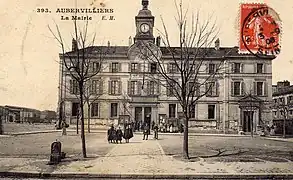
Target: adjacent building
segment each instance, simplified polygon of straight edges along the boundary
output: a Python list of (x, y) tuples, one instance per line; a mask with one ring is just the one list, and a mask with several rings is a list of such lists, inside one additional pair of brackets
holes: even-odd
[[(176, 123), (181, 118), (182, 110), (176, 98), (171, 95), (172, 87), (163, 87), (158, 83), (147, 78), (147, 74), (156, 74), (158, 69), (158, 65), (154, 63), (149, 63), (139, 56), (133, 58), (133, 54), (140, 41), (147, 41), (153, 43), (154, 48), (159, 50), (165, 63), (165, 66), (169, 73), (176, 73), (171, 54), (161, 43), (159, 37), (155, 38), (153, 34), (155, 19), (148, 7), (148, 0), (142, 0), (143, 7), (135, 17), (136, 31), (133, 43), (130, 37), (128, 46), (96, 46), (88, 47), (84, 50), (89, 53), (92, 61), (91, 68), (94, 73), (96, 66), (102, 66), (102, 71), (89, 81), (95, 86), (94, 91), (99, 98), (91, 104), (90, 113), (84, 113), (91, 118), (91, 123), (108, 124), (118, 124), (123, 116), (128, 115), (130, 121), (143, 123), (144, 122), (149, 123), (153, 121), (159, 123), (171, 121)], [(250, 54), (243, 54), (238, 52), (238, 47), (221, 47), (220, 40), (217, 40), (214, 47), (205, 49), (208, 53), (205, 61), (201, 68), (200, 72), (199, 79), (204, 79), (209, 73), (213, 73), (218, 64), (224, 62), (222, 70), (215, 76), (214, 85), (206, 96), (201, 98), (190, 113), (192, 118), (189, 125), (193, 127), (210, 128), (226, 131), (243, 132), (257, 131), (259, 127), (272, 122), (272, 114), (270, 108), (272, 100), (272, 61), (274, 57), (262, 59)], [(76, 96), (78, 92), (77, 82), (71, 77), (69, 71), (64, 67), (60, 66), (60, 71), (59, 102), (65, 110), (63, 116), (68, 122), (75, 123), (78, 116), (78, 100)], [(108, 48), (109, 51), (102, 64), (98, 64), (99, 52), (104, 48)], [(77, 51), (75, 41), (73, 41), (73, 47), (72, 51), (66, 54), (73, 59), (77, 56)], [(181, 50), (177, 47), (171, 47), (179, 51)], [(60, 62), (64, 57), (60, 55)], [(93, 96), (91, 100), (96, 99)]]
[(12, 106), (7, 105), (3, 107), (1, 107), (1, 108), (3, 112), (3, 118), (5, 122), (15, 122), (19, 123), (30, 122), (34, 122), (40, 119), (40, 111), (38, 110), (24, 107)]
[(285, 122), (286, 129), (285, 130), (286, 134), (293, 135), (293, 86), (292, 84), (291, 86), (289, 81), (281, 81), (276, 83), (278, 84), (273, 86), (274, 91), (273, 96), (272, 112), (273, 116), (273, 122), (275, 126), (275, 133), (278, 134), (283, 134), (283, 130), (284, 120)]

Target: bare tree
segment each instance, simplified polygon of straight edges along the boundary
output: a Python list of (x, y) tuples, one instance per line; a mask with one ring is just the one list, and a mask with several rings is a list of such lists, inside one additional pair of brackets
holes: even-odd
[[(66, 48), (64, 39), (61, 33), (59, 26), (56, 23), (56, 29), (57, 33), (54, 33), (52, 29), (48, 26), (50, 31), (61, 47), (62, 52), (60, 54), (60, 58), (62, 62), (62, 66), (66, 66), (65, 67), (71, 78), (70, 83), (72, 88), (76, 84), (76, 92), (79, 102), (81, 129), (82, 151), (83, 157), (86, 158), (86, 149), (84, 127), (84, 108), (86, 88), (86, 84), (94, 77), (100, 72), (101, 66), (100, 61), (105, 57), (104, 55), (108, 53), (108, 48), (100, 47), (95, 49), (93, 46), (95, 42), (95, 32), (91, 38), (88, 37), (88, 21), (86, 21), (82, 29), (78, 26), (76, 21), (77, 20), (73, 21), (74, 27), (73, 36), (74, 40), (73, 44), (73, 48), (71, 52), (66, 52)], [(97, 66), (96, 70), (92, 71), (91, 66), (98, 61), (99, 66)]]
[[(188, 124), (191, 117), (191, 112), (194, 112), (195, 105), (203, 96), (217, 96), (218, 94), (217, 87), (220, 70), (224, 61), (225, 57), (229, 52), (225, 52), (221, 57), (213, 61), (209, 58), (209, 54), (213, 48), (211, 48), (212, 43), (217, 39), (218, 31), (215, 22), (212, 22), (212, 15), (202, 24), (200, 20), (199, 12), (195, 16), (193, 13), (191, 21), (187, 18), (188, 10), (184, 10), (181, 0), (179, 5), (175, 2), (177, 12), (177, 16), (175, 17), (179, 34), (179, 47), (172, 47), (170, 41), (170, 36), (163, 19), (162, 18), (163, 30), (158, 32), (162, 38), (163, 47), (158, 48), (154, 47), (154, 44), (147, 42), (138, 43), (141, 58), (147, 59), (149, 63), (154, 63), (158, 66), (156, 74), (152, 73), (148, 74), (149, 78), (155, 79), (160, 85), (166, 87), (167, 91), (167, 95), (176, 97), (183, 111), (184, 122), (183, 158), (187, 159), (189, 158), (188, 147)], [(163, 53), (164, 58), (161, 58)]]

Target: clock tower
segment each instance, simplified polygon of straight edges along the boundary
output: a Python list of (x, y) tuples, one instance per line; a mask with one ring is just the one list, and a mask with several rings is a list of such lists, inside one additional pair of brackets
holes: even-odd
[(151, 12), (148, 8), (149, 1), (147, 0), (142, 0), (142, 7), (143, 7), (135, 18), (136, 28), (136, 34), (134, 38), (134, 43), (136, 43), (138, 41), (145, 41), (155, 43), (155, 39), (153, 35), (154, 20), (154, 16), (152, 16)]

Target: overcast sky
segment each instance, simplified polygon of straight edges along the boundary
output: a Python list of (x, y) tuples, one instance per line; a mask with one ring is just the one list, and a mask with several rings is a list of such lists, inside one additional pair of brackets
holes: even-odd
[[(89, 14), (93, 17), (90, 23), (90, 32), (97, 32), (98, 36), (97, 41), (97, 45), (106, 44), (108, 40), (113, 45), (128, 45), (128, 38), (135, 35), (135, 23), (134, 19), (141, 7), (141, 0), (47, 0), (30, 0), (26, 1), (16, 0), (0, 0), (0, 17), (1, 21), (0, 42), (0, 58), (1, 62), (0, 73), (0, 105), (14, 105), (40, 109), (47, 109), (56, 110), (58, 95), (58, 65), (56, 61), (58, 60), (58, 53), (62, 51), (48, 30), (48, 25), (54, 29), (54, 21), (58, 24), (65, 39), (70, 48), (71, 44), (72, 21), (62, 21), (60, 16), (67, 14), (56, 13), (57, 8), (70, 8), (75, 7), (76, 1), (78, 6), (85, 8), (100, 7), (99, 3), (103, 2), (106, 8), (114, 8), (115, 21), (101, 21), (102, 14)], [(208, 15), (213, 14), (213, 18), (220, 29), (219, 37), (221, 42), (221, 46), (227, 47), (239, 46), (238, 35), (239, 31), (238, 27), (238, 23), (239, 6), (241, 2), (265, 2), (279, 14), (282, 21), (282, 32), (281, 53), (273, 62), (273, 84), (280, 80), (288, 80), (293, 82), (293, 57), (292, 53), (293, 37), (293, 0), (247, 0), (243, 1), (231, 0), (183, 0), (184, 5), (189, 6), (189, 11), (199, 11), (202, 19), (206, 19)], [(174, 0), (150, 0), (149, 8), (155, 17), (155, 27), (162, 30), (162, 24), (160, 18), (162, 16), (172, 36), (171, 40), (175, 46), (178, 36), (176, 31), (174, 31), (176, 25), (174, 20), (175, 12)], [(52, 13), (37, 13), (36, 10), (43, 7), (49, 9)]]

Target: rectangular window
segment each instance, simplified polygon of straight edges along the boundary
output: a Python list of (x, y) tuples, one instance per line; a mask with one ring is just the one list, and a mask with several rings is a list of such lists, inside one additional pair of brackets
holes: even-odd
[(70, 81), (70, 93), (73, 94), (78, 94), (79, 90), (78, 84), (77, 80), (73, 79), (71, 80)]
[(111, 103), (111, 115), (110, 113), (111, 117), (117, 117), (118, 115), (118, 103)]
[(97, 103), (93, 103), (91, 106), (91, 117), (97, 117), (98, 115), (99, 108), (99, 104)]
[(131, 81), (130, 84), (130, 94), (132, 95), (136, 95), (137, 94), (138, 84), (137, 86), (137, 81)]
[(276, 115), (277, 117), (277, 111), (273, 111), (275, 117)]
[(290, 115), (293, 115), (293, 110), (289, 110)]
[(195, 105), (194, 105), (190, 106), (189, 114), (190, 112), (189, 117), (191, 118), (195, 118)]
[(119, 63), (115, 62), (113, 62), (112, 65), (112, 72), (118, 72), (119, 70)]
[(79, 103), (72, 103), (72, 116), (77, 116), (78, 115), (79, 107)]
[(208, 70), (209, 74), (211, 74), (215, 73), (215, 64), (209, 64)]
[(131, 72), (138, 72), (138, 63), (131, 63)]
[(110, 83), (110, 94), (113, 95), (118, 95), (120, 93), (119, 90), (119, 83), (121, 83), (117, 80), (111, 80)]
[(169, 104), (169, 118), (175, 118), (176, 112), (176, 104)]
[(174, 97), (176, 93), (174, 89), (176, 85), (176, 83), (172, 82), (168, 82), (171, 84), (168, 84), (167, 89), (167, 96)]
[(208, 119), (215, 119), (215, 105), (208, 105)]
[(256, 87), (257, 85), (256, 89), (257, 93), (258, 96), (262, 96), (263, 94), (263, 84), (265, 83), (261, 82), (257, 82)]
[(150, 83), (149, 86), (149, 91), (150, 95), (154, 95), (155, 93), (155, 82), (153, 81), (148, 82)]
[(257, 73), (263, 73), (263, 64), (261, 63), (257, 63)]
[(216, 82), (209, 82), (207, 83), (206, 84), (206, 89), (207, 93), (206, 96), (216, 96), (217, 94), (217, 86)]
[(92, 81), (91, 86), (91, 94), (98, 94), (98, 90), (96, 89), (98, 89), (98, 85), (99, 81), (97, 80), (92, 80), (91, 83)]
[(192, 92), (190, 93), (194, 96), (198, 96), (199, 94), (199, 90), (200, 86), (199, 86), (198, 82), (191, 81), (193, 82), (189, 82), (188, 85), (189, 88), (188, 89), (189, 92), (187, 93)]
[(151, 63), (150, 66), (150, 72), (152, 73), (156, 73), (157, 71), (157, 64), (155, 63)]
[(95, 73), (99, 71), (100, 71), (100, 63), (96, 62), (93, 62), (92, 64), (93, 68), (92, 66), (92, 71)]
[(234, 90), (234, 95), (237, 96), (241, 95), (241, 87), (240, 89), (241, 82), (234, 82), (234, 88), (233, 86)]
[(170, 63), (170, 73), (176, 73), (178, 69), (177, 68), (176, 63)]
[(234, 73), (240, 73), (241, 64), (239, 63), (234, 63)]

